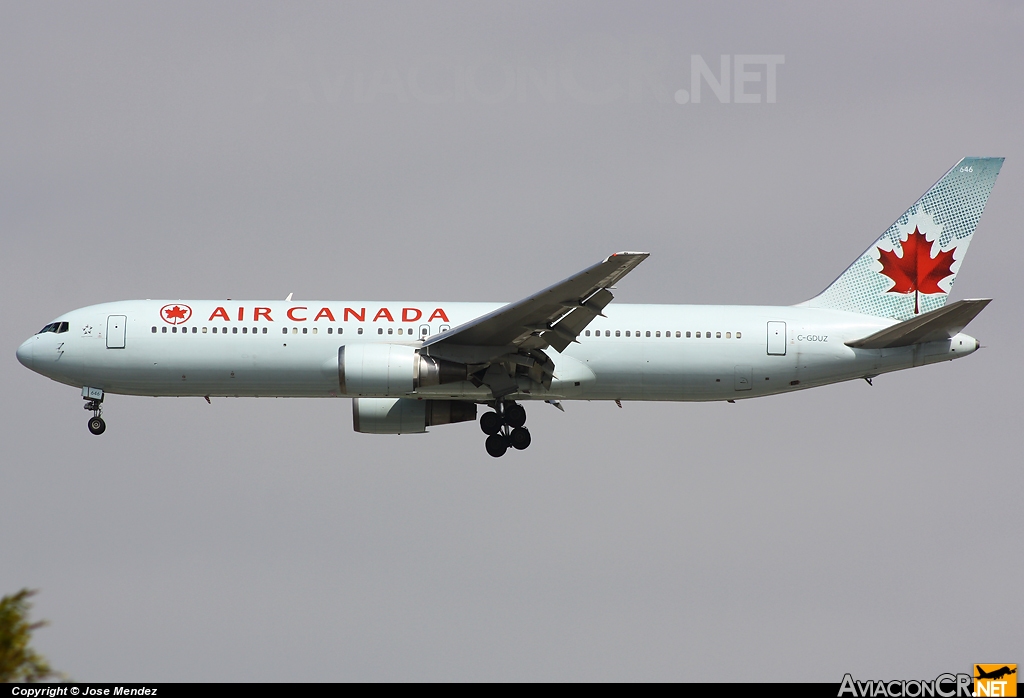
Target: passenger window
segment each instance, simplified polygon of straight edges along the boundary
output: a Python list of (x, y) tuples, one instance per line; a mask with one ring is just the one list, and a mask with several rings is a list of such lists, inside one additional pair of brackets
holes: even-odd
[(395, 332), (394, 331), (393, 328), (388, 328), (388, 334), (391, 335)]
[[(686, 331), (685, 333), (685, 337), (688, 338), (692, 337), (691, 336), (691, 332), (690, 331)], [(679, 334), (677, 331), (677, 336), (678, 338)]]
[(156, 326), (152, 326), (152, 333), (156, 333), (157, 331), (157, 330)]
[(337, 330), (337, 332), (339, 335), (343, 333), (343, 328), (341, 327), (340, 326)]
[(177, 333), (177, 329), (178, 330), (177, 326), (172, 326), (172, 333)]
[(192, 328), (192, 333), (194, 334), (198, 333), (198, 327), (194, 326)]
[(268, 329), (267, 327), (263, 327), (262, 332), (263, 334), (267, 334), (268, 333)]
[(615, 336), (618, 337), (622, 336), (621, 335), (620, 331), (618, 330), (615, 331)]
[(378, 333), (379, 335), (383, 334), (383, 328), (378, 328)]
[(318, 328), (314, 327), (312, 331), (312, 335), (313, 333), (314, 335), (318, 333)]
[(721, 332), (716, 332), (716, 338), (722, 338), (722, 336)]
[(736, 332), (736, 337), (737, 339), (741, 338), (741, 332), (737, 331), (739, 332)]
[(242, 333), (245, 334), (247, 333), (247, 329), (249, 328), (243, 327), (242, 329)]
[(357, 334), (362, 335), (363, 333), (363, 327), (359, 327), (357, 330)]
[(233, 327), (232, 330), (232, 334), (236, 334), (238, 333), (238, 329), (237, 327)]
[(308, 334), (308, 328), (305, 327), (301, 329), (303, 334)]
[(298, 329), (294, 327), (292, 329), (292, 334), (295, 335), (298, 333)]
[[(661, 337), (661, 333), (660, 331), (656, 331), (655, 336), (657, 337)], [(649, 337), (649, 332), (648, 335)]]
[(285, 327), (286, 328), (282, 328), (282, 333), (286, 335), (288, 333), (288, 329)]
[(333, 328), (328, 327), (327, 332), (329, 334), (333, 334)]
[(208, 329), (207, 327), (203, 327), (202, 329), (202, 333), (208, 333)]
[(166, 333), (167, 331), (167, 327), (165, 326), (160, 329), (162, 329), (162, 333)]
[(625, 331), (625, 335), (626, 337), (630, 337), (630, 331)]
[(705, 338), (711, 338), (711, 334), (708, 330), (708, 332), (705, 332)]
[(701, 338), (701, 331), (700, 333), (699, 331), (695, 333), (695, 337), (697, 338)]
[(731, 332), (726, 332), (726, 335), (725, 335), (727, 339), (730, 338), (731, 338)]

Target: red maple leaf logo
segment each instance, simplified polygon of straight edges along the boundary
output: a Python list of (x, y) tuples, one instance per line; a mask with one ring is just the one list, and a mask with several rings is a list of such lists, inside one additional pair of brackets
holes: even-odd
[(919, 313), (918, 293), (933, 294), (946, 293), (938, 284), (953, 274), (951, 266), (954, 261), (953, 250), (939, 251), (935, 257), (931, 256), (932, 243), (928, 242), (925, 235), (916, 228), (901, 245), (903, 253), (902, 257), (897, 256), (895, 251), (887, 251), (879, 248), (880, 256), (879, 260), (883, 267), (880, 273), (890, 278), (895, 285), (887, 292), (906, 294), (915, 292), (915, 314)]
[(167, 322), (174, 325), (182, 323), (188, 320), (192, 313), (191, 308), (186, 305), (173, 304), (164, 306), (161, 310), (161, 316)]

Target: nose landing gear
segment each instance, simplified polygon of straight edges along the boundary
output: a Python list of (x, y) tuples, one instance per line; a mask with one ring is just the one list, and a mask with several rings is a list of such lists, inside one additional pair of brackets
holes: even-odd
[(525, 427), (526, 417), (526, 409), (515, 402), (508, 403), (500, 399), (495, 405), (495, 411), (483, 414), (480, 419), (481, 430), (489, 436), (484, 443), (487, 453), (493, 457), (500, 457), (506, 453), (509, 447), (519, 450), (524, 450), (530, 445), (532, 438), (529, 432)]
[(82, 397), (88, 402), (83, 406), (85, 410), (93, 412), (93, 416), (88, 420), (88, 428), (91, 433), (95, 435), (100, 435), (105, 431), (106, 427), (105, 422), (102, 418), (102, 410), (101, 406), (104, 396), (102, 390), (99, 389), (84, 387)]

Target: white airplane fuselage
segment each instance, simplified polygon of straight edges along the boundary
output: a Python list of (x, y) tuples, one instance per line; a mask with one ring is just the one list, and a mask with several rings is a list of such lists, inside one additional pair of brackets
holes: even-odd
[[(66, 331), (37, 333), (18, 348), (18, 360), (33, 370), (68, 386), (100, 388), (104, 393), (153, 396), (356, 397), (367, 393), (343, 393), (339, 380), (339, 347), (371, 343), (420, 347), (423, 340), (502, 307), (500, 303), (208, 301), (135, 300), (94, 305), (64, 314), (54, 322), (68, 322)], [(963, 332), (947, 340), (887, 349), (855, 349), (845, 344), (894, 324), (895, 320), (830, 309), (784, 306), (635, 305), (614, 303), (562, 353), (550, 352), (556, 367), (549, 389), (519, 378), (520, 390), (508, 398), (519, 400), (637, 400), (692, 401), (734, 400), (770, 395), (875, 375), (965, 356), (977, 350), (978, 342)], [(374, 396), (492, 401), (489, 387), (461, 381)], [(190, 309), (186, 320), (165, 321), (161, 310), (169, 305)]]

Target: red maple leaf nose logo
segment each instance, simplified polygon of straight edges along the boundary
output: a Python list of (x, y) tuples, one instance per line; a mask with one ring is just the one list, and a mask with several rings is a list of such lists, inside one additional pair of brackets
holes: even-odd
[(951, 268), (953, 261), (953, 250), (939, 251), (935, 257), (931, 256), (932, 243), (928, 242), (925, 235), (916, 228), (901, 245), (903, 253), (902, 257), (897, 256), (895, 252), (879, 249), (882, 268), (881, 273), (893, 281), (893, 287), (886, 292), (904, 294), (915, 293), (915, 314), (919, 313), (918, 293), (933, 294), (941, 294), (948, 293), (939, 286), (940, 282), (953, 275)]
[(190, 318), (192, 311), (189, 306), (182, 304), (169, 304), (162, 307), (160, 313), (162, 319), (170, 324), (175, 325), (184, 323)]

